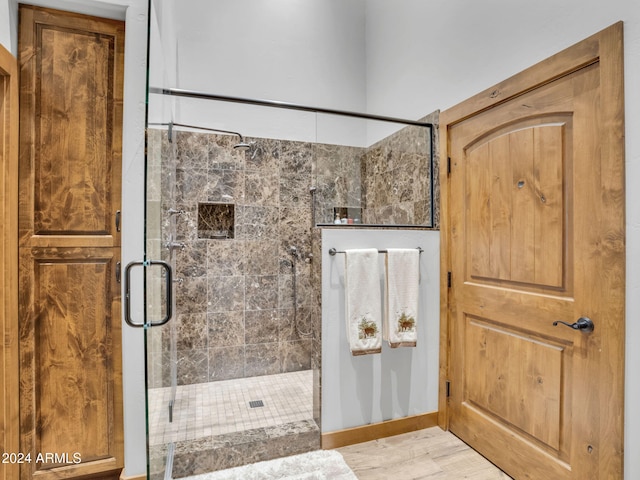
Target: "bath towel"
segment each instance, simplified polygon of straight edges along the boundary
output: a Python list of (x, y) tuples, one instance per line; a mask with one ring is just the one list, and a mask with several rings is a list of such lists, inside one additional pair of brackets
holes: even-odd
[(360, 355), (380, 353), (382, 345), (381, 299), (377, 249), (355, 249), (345, 251), (345, 296), (347, 337), (352, 355)]
[(383, 337), (393, 349), (400, 346), (415, 347), (417, 343), (417, 334), (419, 283), (419, 251), (415, 249), (387, 249), (386, 261), (385, 300), (385, 314), (383, 328)]

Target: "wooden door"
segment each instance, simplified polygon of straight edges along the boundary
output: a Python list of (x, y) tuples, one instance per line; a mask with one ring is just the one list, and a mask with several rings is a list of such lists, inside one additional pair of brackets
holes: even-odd
[(121, 145), (124, 25), (120, 22), (21, 5), (19, 33), (20, 91), (19, 226), (20, 448), (30, 459), (21, 465), (20, 479), (54, 479), (83, 477), (117, 479), (123, 466), (120, 288), (115, 275), (120, 257), (119, 213), (121, 192)]
[[(442, 424), (516, 479), (623, 479), (624, 302), (625, 280), (622, 24), (617, 24), (442, 114), (443, 149), (450, 158), (450, 173), (443, 175), (443, 277), (450, 273), (451, 286), (443, 285), (444, 310), (443, 336), (449, 397), (441, 402)], [(555, 321), (571, 324), (586, 316), (596, 325), (593, 332), (571, 329)]]

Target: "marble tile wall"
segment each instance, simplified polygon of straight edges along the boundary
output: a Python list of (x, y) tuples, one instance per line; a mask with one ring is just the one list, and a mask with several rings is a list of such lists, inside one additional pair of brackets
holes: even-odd
[(363, 148), (336, 145), (314, 144), (315, 172), (315, 184), (317, 188), (315, 196), (316, 208), (316, 224), (333, 223), (334, 219), (334, 208), (363, 208), (362, 185), (363, 187), (361, 164), (367, 150)]
[[(407, 127), (366, 149), (270, 139), (252, 139), (252, 149), (244, 151), (232, 149), (236, 140), (233, 136), (194, 132), (174, 132), (174, 142), (168, 142), (166, 132), (154, 136), (153, 163), (159, 158), (164, 162), (150, 191), (153, 195), (153, 223), (161, 224), (164, 232), (175, 230), (176, 241), (185, 243), (185, 248), (174, 252), (177, 284), (176, 304), (177, 317), (171, 327), (177, 330), (178, 385), (271, 374), (312, 368), (319, 373), (319, 313), (320, 292), (312, 291), (313, 278), (319, 276), (320, 266), (304, 260), (311, 254), (317, 259), (321, 258), (318, 251), (312, 252), (311, 237), (312, 215), (310, 186), (315, 186), (316, 223), (332, 223), (334, 206), (363, 208), (363, 224), (427, 224), (431, 221), (428, 157), (430, 139), (425, 128)], [(233, 238), (219, 239), (198, 233), (198, 204), (233, 204)], [(154, 334), (154, 349), (164, 350), (160, 368), (154, 368), (152, 386), (170, 385), (169, 348), (170, 328), (164, 328), (161, 335)], [(439, 224), (438, 144), (436, 127), (434, 147), (434, 223)], [(297, 310), (293, 309), (293, 282), (290, 246), (297, 247)], [(162, 245), (165, 239), (154, 239), (153, 250), (162, 249), (162, 259), (172, 260)], [(422, 119), (437, 125), (439, 111)], [(180, 215), (165, 215), (169, 208), (185, 211)]]
[[(309, 332), (311, 309), (310, 284), (310, 264), (304, 261), (310, 252), (312, 147), (309, 143), (256, 139), (252, 149), (247, 151), (234, 150), (235, 138), (231, 136), (186, 132), (175, 132), (176, 162), (175, 175), (176, 183), (175, 208), (186, 213), (175, 216), (177, 241), (185, 243), (185, 249), (175, 251), (176, 275), (179, 282), (176, 292), (177, 366), (178, 384), (189, 384), (309, 369), (311, 365), (311, 337), (302, 334)], [(234, 237), (227, 239), (200, 238), (198, 234), (198, 204), (234, 204)], [(291, 245), (297, 248), (296, 266), (297, 310), (293, 308), (293, 279)], [(169, 368), (164, 367), (163, 384), (170, 385)], [(162, 342), (167, 352), (170, 334), (167, 328)]]
[[(434, 183), (434, 202), (433, 223), (431, 217), (431, 189), (429, 161), (431, 139), (429, 129), (422, 127), (408, 126), (369, 147), (362, 156), (361, 168), (363, 207), (363, 222), (369, 224), (392, 225), (404, 224), (413, 225), (431, 225), (436, 228), (439, 224), (439, 200), (438, 145), (437, 128), (434, 128), (434, 169), (433, 173)], [(437, 125), (440, 113), (436, 111), (420, 120)]]
[(437, 125), (440, 113), (436, 111), (420, 120), (434, 124), (434, 143), (433, 199), (434, 204), (433, 223), (431, 217), (430, 147), (431, 143), (430, 132), (426, 127), (408, 126), (367, 148), (314, 144), (316, 199), (316, 224), (333, 223), (334, 207), (362, 209), (362, 224), (395, 225), (401, 224), (438, 226), (439, 185), (438, 178), (438, 138)]

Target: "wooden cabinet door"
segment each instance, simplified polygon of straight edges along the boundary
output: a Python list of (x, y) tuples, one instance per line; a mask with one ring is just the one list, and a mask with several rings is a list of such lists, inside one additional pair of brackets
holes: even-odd
[[(441, 115), (445, 145), (451, 160), (450, 174), (446, 178), (446, 260), (452, 277), (447, 306), (450, 347), (448, 417), (450, 430), (516, 479), (549, 480), (622, 479), (623, 434), (625, 249), (624, 244), (624, 131), (622, 73), (622, 23), (600, 33)], [(596, 329), (580, 329), (579, 318), (590, 317)]]
[(31, 458), (21, 466), (20, 479), (79, 478), (118, 478), (123, 465), (123, 445), (120, 290), (116, 277), (120, 253), (121, 144), (124, 26), (121, 22), (21, 5), (19, 39), (20, 89), (19, 236), (20, 449)]

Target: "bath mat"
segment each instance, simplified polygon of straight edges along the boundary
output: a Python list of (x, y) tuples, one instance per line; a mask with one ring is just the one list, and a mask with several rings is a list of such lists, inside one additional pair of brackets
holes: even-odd
[(299, 480), (357, 480), (356, 476), (348, 466), (339, 452), (330, 450), (319, 450), (302, 454), (276, 459), (209, 473), (188, 477), (184, 480)]

